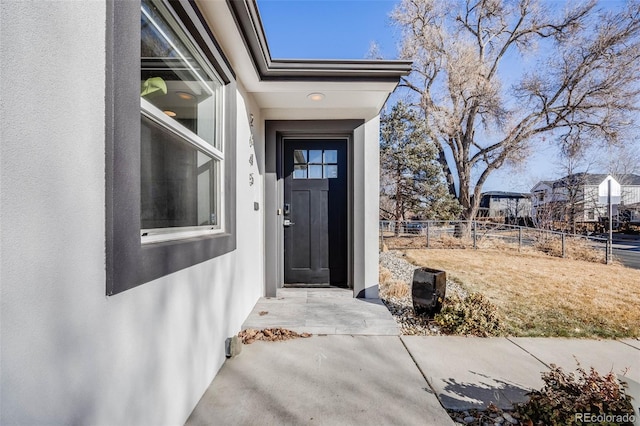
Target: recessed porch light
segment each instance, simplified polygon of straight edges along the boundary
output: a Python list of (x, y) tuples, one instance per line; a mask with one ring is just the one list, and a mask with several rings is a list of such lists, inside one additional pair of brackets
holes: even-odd
[(171, 117), (175, 117), (177, 114), (173, 111), (169, 110), (165, 110), (163, 111), (167, 116)]
[(307, 98), (311, 100), (316, 102), (321, 101), (325, 98), (325, 95), (322, 93), (315, 92), (317, 93), (311, 93), (307, 95)]

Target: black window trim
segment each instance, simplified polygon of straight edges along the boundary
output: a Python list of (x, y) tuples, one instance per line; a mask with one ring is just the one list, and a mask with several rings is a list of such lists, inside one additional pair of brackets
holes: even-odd
[(106, 295), (113, 295), (235, 250), (236, 246), (235, 144), (236, 138), (236, 88), (235, 75), (194, 3), (187, 0), (165, 2), (177, 15), (198, 44), (225, 83), (223, 120), (224, 130), (224, 232), (214, 235), (142, 245), (140, 235), (140, 2), (122, 2), (111, 0), (107, 2), (105, 126), (106, 134)]

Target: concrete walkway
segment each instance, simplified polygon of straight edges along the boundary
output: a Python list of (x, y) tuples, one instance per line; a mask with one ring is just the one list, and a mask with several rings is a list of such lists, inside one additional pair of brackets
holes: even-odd
[(287, 288), (279, 289), (275, 298), (261, 298), (245, 321), (242, 328), (264, 329), (270, 327), (280, 327), (299, 332), (308, 332), (314, 334), (361, 335), (399, 335), (399, 329), (394, 319), (384, 304), (378, 299), (354, 299), (352, 289), (332, 288)]
[(625, 374), (625, 379), (640, 383), (640, 345), (638, 340), (594, 340), (551, 338), (471, 338), (452, 336), (401, 336), (402, 341), (438, 396), (440, 401), (447, 409), (462, 410), (487, 407), (490, 402), (504, 409), (508, 409), (515, 403), (526, 402), (528, 390), (542, 388), (541, 372), (547, 371), (552, 363), (569, 372), (575, 371), (579, 363), (587, 372), (592, 366), (602, 375), (612, 372), (619, 375)]
[(278, 342), (258, 342), (244, 346), (240, 355), (227, 361), (216, 377), (187, 422), (189, 426), (202, 425), (445, 425), (454, 424), (431, 390), (397, 336), (362, 336), (332, 335)]
[(540, 376), (553, 363), (571, 372), (577, 367), (576, 358), (587, 371), (592, 366), (602, 374), (612, 371), (625, 377), (637, 391), (640, 380), (640, 341), (634, 338), (619, 341), (540, 338), (482, 338), (415, 336), (399, 336), (392, 317), (380, 301), (352, 299), (350, 293), (342, 290), (285, 289), (278, 297), (259, 301), (242, 328), (284, 327), (300, 332), (312, 332), (314, 337), (280, 342), (257, 342), (244, 346), (240, 355), (226, 362), (188, 420), (186, 425), (288, 425), (318, 424), (323, 425), (397, 424), (410, 425), (441, 425), (454, 424), (444, 409), (462, 410), (487, 407), (491, 402), (503, 408), (512, 408), (512, 403), (526, 401), (526, 391), (543, 386)]

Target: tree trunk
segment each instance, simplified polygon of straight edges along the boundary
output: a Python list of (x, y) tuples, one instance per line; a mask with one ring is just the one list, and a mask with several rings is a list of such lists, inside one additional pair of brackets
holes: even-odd
[(441, 145), (439, 148), (438, 161), (442, 167), (445, 177), (449, 193), (454, 197), (457, 197), (458, 195), (456, 192), (454, 176), (448, 164), (445, 153)]
[[(467, 191), (461, 190), (461, 196), (458, 200), (463, 209), (461, 215), (462, 221), (457, 224), (454, 231), (454, 236), (457, 238), (470, 237), (471, 233), (471, 225), (477, 215), (480, 200), (475, 196), (472, 200)], [(462, 197), (464, 193), (466, 196)]]
[(399, 168), (396, 172), (396, 182), (395, 205), (395, 210), (394, 215), (395, 223), (394, 236), (398, 238), (400, 231), (401, 221), (404, 215), (403, 208), (403, 197), (401, 193), (401, 178), (402, 174)]

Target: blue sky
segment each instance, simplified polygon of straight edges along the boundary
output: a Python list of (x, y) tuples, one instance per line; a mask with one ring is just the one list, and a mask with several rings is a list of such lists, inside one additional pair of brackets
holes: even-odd
[(397, 2), (394, 0), (258, 0), (258, 4), (270, 48), (272, 58), (283, 59), (365, 59), (371, 42), (376, 41), (380, 46), (385, 59), (395, 59), (397, 50), (396, 45), (400, 36), (393, 38), (397, 31), (392, 27), (389, 14)]
[[(384, 59), (396, 59), (400, 35), (398, 29), (393, 26), (389, 15), (398, 0), (257, 0), (272, 58), (277, 59), (365, 59), (372, 43), (376, 41)], [(528, 191), (540, 180), (560, 178), (563, 170), (553, 159), (556, 155), (555, 148), (548, 146), (538, 146), (537, 152), (527, 163), (516, 170), (505, 168), (495, 171), (483, 187), (483, 191), (495, 190), (512, 191)], [(620, 7), (621, 0), (605, 0), (600, 4), (606, 8)]]

